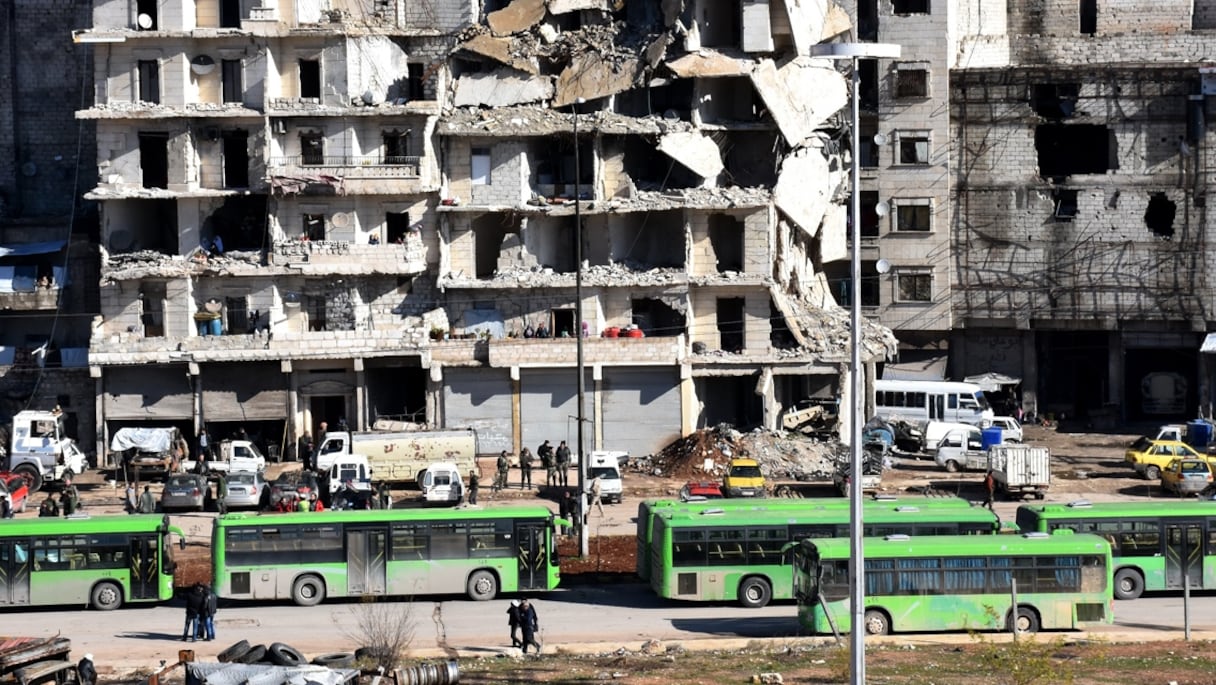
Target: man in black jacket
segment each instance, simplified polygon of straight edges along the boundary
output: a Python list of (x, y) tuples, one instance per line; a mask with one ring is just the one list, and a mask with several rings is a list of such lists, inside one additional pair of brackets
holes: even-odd
[(196, 583), (187, 594), (185, 602), (186, 618), (182, 641), (195, 641), (200, 635), (201, 619), (206, 607), (206, 591), (202, 583)]

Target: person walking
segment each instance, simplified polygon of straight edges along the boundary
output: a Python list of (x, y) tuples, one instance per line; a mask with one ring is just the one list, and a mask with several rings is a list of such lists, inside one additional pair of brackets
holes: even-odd
[(529, 645), (535, 646), (535, 651), (538, 655), (542, 648), (541, 643), (536, 640), (536, 635), (539, 631), (537, 614), (534, 608), (527, 599), (523, 599), (520, 603), (519, 610), (519, 619), (522, 636), (522, 650), (526, 655)]
[(531, 474), (533, 459), (533, 455), (529, 448), (523, 447), (521, 450), (519, 459), (520, 463), (521, 477), (521, 489), (532, 489), (532, 484)]
[(313, 444), (311, 434), (306, 431), (299, 439), (297, 443), (297, 455), (303, 465), (303, 469), (306, 471), (312, 470), (313, 450)]
[(200, 428), (197, 435), (198, 453), (198, 461), (207, 461), (211, 459), (210, 440), (205, 428)]
[(79, 685), (95, 685), (97, 678), (97, 674), (94, 663), (92, 654), (87, 652), (77, 665), (77, 673)]
[(992, 511), (994, 510), (995, 481), (994, 472), (990, 469), (986, 475), (984, 483), (985, 483), (986, 497), (985, 505)]
[(507, 610), (508, 622), (512, 647), (520, 647), (522, 643), (518, 636), (520, 625), (520, 600), (511, 600)]
[(545, 440), (541, 446), (539, 446), (536, 453), (541, 462), (542, 466), (546, 471), (546, 486), (551, 487), (556, 485), (556, 475), (553, 449), (550, 444), (549, 440)]
[(573, 534), (574, 526), (578, 524), (576, 518), (579, 513), (576, 509), (576, 503), (571, 492), (567, 489), (563, 491), (562, 499), (559, 504), (559, 514), (562, 519), (571, 522), (571, 526), (567, 528), (566, 533), (568, 535)]
[(496, 475), (492, 491), (497, 492), (507, 487), (507, 477), (509, 470), (509, 460), (507, 451), (503, 450), (497, 459), (496, 464)]
[(125, 511), (129, 514), (133, 514), (138, 512), (138, 498), (134, 483), (128, 482), (125, 489), (124, 504)]
[(472, 469), (469, 473), (469, 482), (468, 489), (469, 493), (468, 502), (471, 505), (476, 505), (479, 491), (479, 476), (476, 469)]
[(586, 512), (589, 516), (590, 510), (590, 506), (594, 506), (598, 508), (599, 515), (603, 518), (604, 514), (601, 500), (602, 492), (602, 478), (598, 475), (591, 480), (589, 487), (590, 503)]
[(140, 497), (139, 505), (138, 509), (139, 513), (148, 514), (155, 513), (156, 505), (155, 499), (150, 490), (150, 486), (146, 485)]
[(196, 583), (187, 594), (185, 602), (186, 615), (182, 641), (195, 641), (199, 635), (199, 618), (205, 608), (206, 597), (205, 592), (201, 583)]
[(571, 453), (566, 441), (561, 441), (556, 451), (556, 465), (558, 478), (561, 486), (568, 487), (568, 471), (571, 465)]
[(202, 635), (202, 640), (211, 641), (215, 639), (214, 619), (217, 611), (218, 603), (218, 598), (214, 590), (210, 587), (204, 586), (204, 599), (201, 616), (202, 624), (199, 631)]
[(224, 475), (221, 471), (217, 476), (216, 485), (216, 504), (217, 510), (220, 515), (225, 515), (228, 511), (227, 503), (228, 485)]

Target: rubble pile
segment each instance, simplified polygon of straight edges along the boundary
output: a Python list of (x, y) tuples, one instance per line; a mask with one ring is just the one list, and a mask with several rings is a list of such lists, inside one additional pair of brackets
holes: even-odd
[(830, 480), (837, 471), (839, 464), (847, 463), (848, 449), (837, 441), (823, 441), (760, 429), (743, 433), (726, 424), (717, 426), (697, 431), (672, 443), (656, 454), (643, 459), (634, 459), (630, 466), (637, 471), (673, 478), (704, 479), (718, 479), (724, 474), (730, 459), (739, 456), (747, 456), (756, 460), (767, 478), (774, 480), (790, 480), (810, 482)]
[(103, 282), (116, 282), (146, 278), (175, 278), (190, 275), (227, 275), (261, 268), (263, 258), (260, 251), (230, 251), (220, 255), (213, 255), (204, 259), (174, 255), (170, 256), (154, 250), (142, 250), (120, 253), (108, 253), (103, 250)]

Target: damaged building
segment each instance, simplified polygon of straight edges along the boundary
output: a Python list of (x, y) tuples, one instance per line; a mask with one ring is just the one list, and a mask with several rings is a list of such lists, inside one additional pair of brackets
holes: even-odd
[[(100, 208), (100, 305), (90, 336), (90, 373), (97, 391), (97, 445), (124, 425), (171, 424), (193, 434), (204, 424), (218, 438), (242, 427), (274, 449), (289, 449), (298, 435), (343, 418), (360, 430), (383, 418), (406, 417), (438, 427), (477, 427), (484, 453), (574, 437), (576, 339), (585, 338), (588, 446), (647, 453), (705, 424), (778, 425), (781, 411), (807, 399), (836, 400), (847, 385), (848, 311), (836, 306), (848, 253), (847, 75), (832, 62), (808, 57), (812, 44), (847, 36), (854, 26), (846, 10), (829, 2), (534, 0), (341, 0), (306, 2), (97, 0), (91, 26), (73, 34), (94, 51), (94, 104), (76, 115), (97, 128), (97, 183), (85, 196)], [(897, 345), (889, 330), (868, 322), (863, 334), (869, 379)], [(581, 270), (583, 322), (578, 324), (574, 285)]]

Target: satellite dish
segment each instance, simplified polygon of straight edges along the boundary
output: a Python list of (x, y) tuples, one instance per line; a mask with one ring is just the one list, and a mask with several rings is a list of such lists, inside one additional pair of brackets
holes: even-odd
[(351, 221), (351, 217), (348, 213), (338, 212), (332, 216), (331, 221), (332, 225), (339, 228), (345, 228), (349, 226)]
[(889, 205), (886, 201), (881, 201), (876, 203), (874, 209), (875, 214), (880, 217), (884, 217), (888, 215), (890, 210)]
[(208, 55), (198, 55), (191, 60), (191, 71), (197, 75), (205, 75), (211, 73), (215, 67), (215, 60)]
[(889, 261), (885, 259), (880, 259), (876, 262), (875, 267), (876, 271), (880, 274), (884, 274), (888, 273), (891, 269), (891, 265)]
[(137, 24), (140, 29), (144, 30), (148, 30), (152, 28), (154, 24), (153, 18), (149, 15), (145, 13), (140, 13), (137, 17)]
[(888, 141), (887, 135), (880, 133), (876, 133), (873, 137), (873, 142), (877, 145), (881, 146), (886, 144)]

